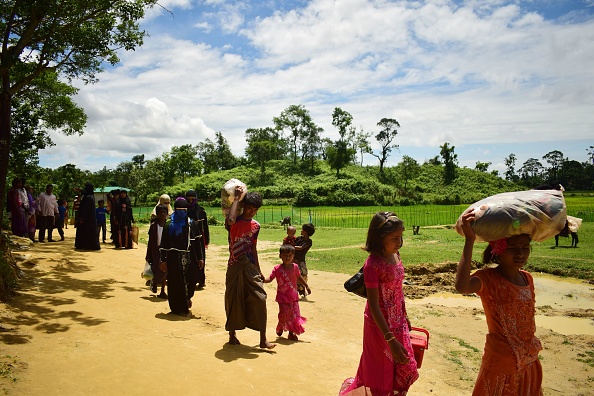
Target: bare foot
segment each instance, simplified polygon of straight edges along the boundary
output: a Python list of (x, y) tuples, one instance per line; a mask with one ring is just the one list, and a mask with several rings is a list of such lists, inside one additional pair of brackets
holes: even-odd
[(291, 332), (289, 332), (288, 338), (289, 340), (298, 341), (298, 339), (297, 335)]
[(273, 344), (267, 341), (260, 343), (260, 348), (267, 349), (271, 350), (272, 349), (276, 347), (276, 344)]
[(241, 345), (240, 341), (239, 341), (235, 335), (229, 335), (229, 344), (232, 345)]
[(280, 337), (282, 336), (283, 332), (284, 331), (280, 330), (276, 332), (277, 336)]

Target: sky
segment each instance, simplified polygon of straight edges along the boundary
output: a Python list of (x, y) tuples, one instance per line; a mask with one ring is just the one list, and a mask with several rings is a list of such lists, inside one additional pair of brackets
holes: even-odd
[[(548, 166), (542, 156), (557, 149), (571, 160), (588, 161), (588, 148), (594, 144), (594, 0), (474, 0), (462, 1), (268, 0), (246, 1), (206, 0), (159, 0), (160, 5), (148, 11), (141, 25), (150, 35), (136, 51), (121, 52), (119, 65), (106, 67), (95, 85), (73, 84), (81, 89), (75, 99), (89, 117), (83, 136), (66, 136), (55, 131), (50, 134), (56, 146), (40, 151), (40, 166), (54, 168), (70, 162), (85, 170), (111, 169), (141, 153), (150, 160), (177, 146), (199, 143), (221, 131), (236, 156), (245, 156), (245, 129), (273, 126), (273, 119), (291, 105), (304, 105), (316, 124), (324, 129), (322, 136), (335, 140), (340, 136), (332, 123), (332, 111), (338, 106), (353, 115), (353, 125), (371, 134), (370, 141), (377, 154), (379, 146), (373, 137), (380, 131), (376, 124), (383, 118), (394, 118), (401, 124), (394, 142), (400, 147), (391, 153), (386, 166), (396, 165), (406, 154), (421, 163), (436, 156), (445, 142), (455, 147), (459, 165), (473, 168), (477, 162), (491, 162), (490, 170), (505, 171), (504, 159), (513, 152), (517, 158), (516, 169), (531, 157)], [(377, 158), (365, 154), (363, 165), (378, 165)]]

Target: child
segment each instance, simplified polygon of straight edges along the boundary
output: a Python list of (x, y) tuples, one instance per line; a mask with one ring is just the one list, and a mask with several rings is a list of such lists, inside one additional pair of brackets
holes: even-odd
[(145, 259), (151, 266), (154, 277), (149, 284), (153, 293), (157, 294), (157, 287), (160, 282), (161, 286), (161, 291), (158, 297), (162, 299), (168, 299), (166, 292), (165, 294), (166, 274), (166, 265), (161, 268), (160, 253), (159, 247), (160, 247), (164, 227), (168, 217), (168, 207), (163, 204), (158, 204), (155, 209), (156, 217), (151, 223), (149, 228), (148, 235), (149, 235)]
[(64, 206), (66, 210), (65, 209), (64, 218), (64, 228), (67, 229), (68, 229), (69, 215), (69, 202), (65, 200), (64, 201)]
[(236, 331), (247, 327), (260, 332), (260, 348), (271, 349), (277, 345), (267, 342), (266, 331), (267, 314), (266, 301), (266, 294), (263, 284), (264, 277), (260, 268), (257, 250), (257, 239), (261, 225), (253, 219), (262, 204), (262, 199), (260, 194), (252, 192), (246, 194), (243, 200), (243, 213), (237, 218), (239, 199), (243, 193), (243, 186), (238, 186), (235, 191), (234, 199), (225, 222), (225, 226), (229, 234), (228, 238), (230, 255), (226, 275), (225, 288), (225, 307), (227, 320), (225, 328), (229, 333), (229, 342), (232, 346), (241, 344), (236, 336)]
[(476, 235), (470, 226), (474, 218), (474, 210), (470, 209), (462, 215), (462, 226), (465, 236), (465, 244), (457, 270), (456, 289), (463, 294), (477, 293), (481, 299), (487, 321), (488, 331), (481, 366), (472, 395), (542, 395), (542, 368), (537, 356), (542, 347), (535, 335), (535, 295), (533, 279), (529, 273), (521, 269), (527, 262), (531, 249), (530, 245), (531, 239), (527, 234), (518, 235), (496, 241), (490, 242), (483, 254), (483, 263), (495, 262), (498, 267), (479, 270), (470, 275), (472, 253)]
[[(308, 223), (302, 225), (301, 236), (296, 238), (294, 246), (295, 246), (295, 261), (298, 265), (300, 270), (301, 275), (306, 282), (308, 281), (308, 271), (306, 262), (305, 257), (307, 253), (312, 246), (312, 241), (310, 237), (315, 233), (315, 229), (314, 224)], [(299, 294), (305, 297), (306, 295), (304, 287), (302, 285), (298, 285), (298, 290)]]
[(298, 341), (298, 335), (304, 332), (303, 323), (304, 325), (307, 319), (301, 316), (298, 302), (299, 298), (297, 290), (297, 284), (302, 284), (310, 295), (311, 291), (305, 280), (301, 277), (298, 265), (293, 262), (294, 254), (295, 250), (293, 246), (288, 244), (283, 244), (280, 248), (279, 258), (282, 260), (282, 264), (275, 266), (270, 276), (262, 281), (269, 284), (275, 278), (278, 284), (276, 297), (276, 301), (279, 305), (278, 324), (276, 328), (276, 333), (280, 338), (285, 330), (289, 331), (288, 340)]
[(59, 214), (58, 214), (56, 223), (56, 227), (60, 236), (60, 241), (64, 241), (65, 240), (64, 233), (63, 229), (65, 224), (66, 204), (65, 200), (64, 199), (60, 199), (57, 201), (58, 205), (58, 210)]
[(108, 213), (107, 209), (104, 207), (105, 201), (103, 200), (98, 200), (98, 208), (96, 208), (97, 229), (97, 233), (99, 237), (101, 230), (102, 232), (102, 242), (106, 244), (106, 213)]
[(287, 244), (293, 246), (295, 246), (296, 238), (295, 236), (296, 232), (296, 227), (294, 226), (288, 226), (287, 229), (287, 235), (283, 240), (283, 244)]
[(403, 242), (402, 237), (404, 226), (402, 221), (392, 212), (378, 212), (373, 216), (368, 230), (365, 250), (370, 253), (364, 265), (364, 277), (367, 290), (367, 301), (364, 314), (363, 349), (356, 377), (347, 379), (341, 388), (340, 395), (357, 395), (361, 394), (384, 395), (405, 395), (418, 376), (417, 366), (409, 335), (410, 323), (407, 317), (402, 286), (404, 275), (404, 270), (399, 252)]

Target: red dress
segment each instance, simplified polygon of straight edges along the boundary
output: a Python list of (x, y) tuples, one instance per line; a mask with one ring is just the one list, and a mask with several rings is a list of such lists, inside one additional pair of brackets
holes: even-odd
[(381, 331), (376, 324), (371, 313), (368, 301), (365, 308), (364, 317), (363, 351), (356, 377), (346, 380), (340, 393), (341, 396), (370, 395), (376, 396), (399, 395), (405, 395), (410, 387), (418, 377), (418, 372), (408, 328), (402, 284), (404, 277), (404, 268), (398, 255), (396, 265), (389, 264), (383, 257), (371, 254), (366, 261), (364, 267), (365, 284), (367, 288), (379, 288), (380, 303), (381, 310), (391, 332), (407, 351), (410, 361), (406, 364), (398, 364), (394, 362), (389, 348)]
[(542, 368), (537, 356), (542, 347), (540, 342), (535, 335), (536, 328), (535, 321), (535, 296), (533, 278), (527, 271), (520, 271), (526, 281), (527, 286), (516, 286), (501, 276), (495, 268), (488, 268), (474, 272), (473, 276), (480, 278), (482, 283), (481, 288), (477, 294), (481, 297), (489, 332), (486, 337), (486, 341), (480, 371), (474, 389), (473, 395), (490, 396), (505, 396), (509, 395), (536, 396), (542, 395)]
[(278, 324), (276, 330), (277, 334), (283, 331), (289, 331), (297, 335), (302, 334), (305, 330), (303, 326), (306, 322), (306, 318), (301, 316), (298, 302), (299, 298), (297, 287), (297, 280), (300, 273), (297, 263), (292, 263), (289, 270), (282, 265), (276, 265), (273, 269), (270, 278), (272, 280), (276, 278), (278, 286), (277, 287), (276, 301), (279, 305)]

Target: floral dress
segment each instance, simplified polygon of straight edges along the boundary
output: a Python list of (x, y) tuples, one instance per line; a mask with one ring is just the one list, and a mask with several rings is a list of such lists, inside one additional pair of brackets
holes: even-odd
[(487, 335), (480, 371), (475, 385), (473, 395), (497, 396), (512, 395), (535, 396), (542, 395), (542, 368), (537, 355), (542, 348), (540, 341), (535, 335), (536, 330), (535, 319), (535, 296), (533, 278), (527, 271), (520, 271), (526, 281), (527, 286), (518, 286), (513, 284), (500, 275), (494, 267), (477, 271), (472, 275), (481, 279), (481, 288), (477, 293), (481, 298), (489, 331)]
[(398, 341), (404, 346), (411, 360), (406, 364), (395, 363), (388, 345), (381, 331), (376, 324), (371, 312), (367, 301), (364, 314), (363, 350), (356, 377), (347, 379), (343, 385), (340, 394), (346, 396), (364, 395), (369, 394), (375, 396), (400, 395), (406, 395), (409, 388), (418, 378), (418, 372), (408, 328), (402, 283), (404, 278), (404, 268), (398, 255), (396, 265), (389, 264), (383, 257), (371, 254), (366, 261), (364, 267), (365, 284), (367, 288), (378, 288), (380, 308), (390, 330)]
[(303, 326), (306, 322), (306, 318), (301, 316), (298, 301), (299, 299), (297, 287), (297, 280), (300, 273), (299, 267), (296, 263), (292, 263), (290, 267), (286, 268), (282, 265), (276, 265), (273, 269), (270, 278), (272, 280), (276, 278), (278, 286), (277, 287), (276, 301), (279, 305), (278, 324), (276, 330), (277, 334), (285, 331), (289, 331), (297, 335), (302, 334), (305, 330)]

